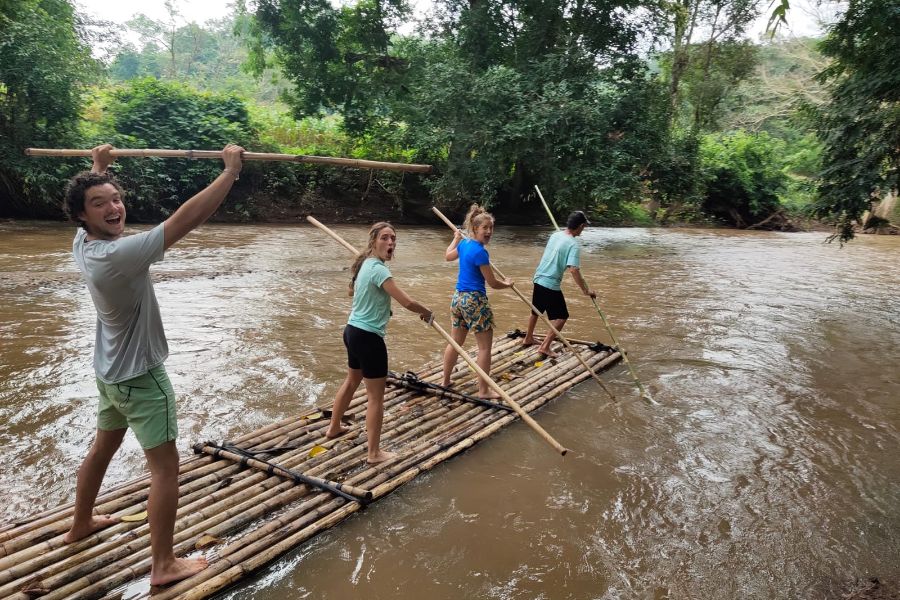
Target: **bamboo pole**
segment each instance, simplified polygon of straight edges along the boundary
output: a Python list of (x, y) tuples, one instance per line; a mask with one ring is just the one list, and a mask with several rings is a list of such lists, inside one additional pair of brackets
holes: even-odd
[[(621, 349), (622, 357), (630, 372), (641, 395), (654, 405), (659, 405), (645, 389), (638, 377), (628, 358), (627, 352), (622, 347), (607, 320), (606, 316), (600, 308), (595, 298), (592, 298), (592, 302), (615, 346)], [(537, 185), (534, 186), (542, 203), (556, 231), (560, 229), (549, 207)]]
[[(429, 324), (452, 346), (469, 365), (474, 370), (484, 379), (491, 388), (502, 397), (525, 422), (562, 455), (566, 455), (567, 449), (560, 444), (533, 419), (498, 385), (477, 364), (462, 347), (457, 344), (442, 327), (435, 322), (433, 317)], [(361, 253), (334, 232), (309, 215), (307, 220), (337, 241), (357, 256)]]
[(303, 473), (299, 473), (288, 469), (282, 466), (237, 454), (218, 447), (213, 447), (207, 444), (195, 444), (195, 449), (207, 454), (228, 459), (263, 471), (270, 474), (274, 474), (328, 490), (349, 500), (364, 502), (372, 499), (371, 491), (363, 489), (344, 483), (330, 481)]
[[(431, 173), (432, 165), (388, 162), (332, 157), (270, 153), (246, 152), (242, 152), (242, 161), (269, 161), (292, 162), (311, 164), (321, 164), (362, 169), (370, 169), (422, 173)], [(221, 159), (224, 151), (163, 149), (114, 149), (109, 153), (114, 157), (150, 157), (200, 159)], [(91, 157), (91, 149), (59, 149), (25, 148), (25, 154), (34, 157)]]
[[(531, 310), (541, 318), (544, 322), (556, 335), (565, 346), (569, 350), (578, 357), (583, 366), (600, 385), (605, 392), (609, 395), (612, 400), (615, 400), (615, 396), (596, 373), (593, 372), (587, 364), (574, 349), (570, 343), (553, 325), (547, 316), (536, 308), (518, 289), (514, 284), (510, 287), (518, 297), (531, 308)], [(432, 211), (454, 231), (459, 230), (437, 207), (432, 207)], [(502, 272), (491, 261), (490, 266), (501, 278), (505, 278)]]

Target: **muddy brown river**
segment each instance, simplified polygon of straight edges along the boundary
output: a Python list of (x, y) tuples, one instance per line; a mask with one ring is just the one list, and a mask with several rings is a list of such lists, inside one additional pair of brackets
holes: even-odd
[[(322, 534), (226, 593), (226, 597), (270, 599), (427, 599), (802, 598), (839, 597), (850, 581), (900, 575), (900, 237), (863, 236), (844, 247), (823, 243), (825, 235), (701, 230), (588, 228), (582, 239), (584, 272), (637, 371), (659, 406), (640, 400), (623, 365), (602, 375), (621, 402), (610, 408), (600, 387), (590, 379), (533, 415), (571, 452), (563, 458), (518, 422)], [(348, 312), (346, 252), (311, 226), (209, 226), (176, 245), (153, 270), (171, 353), (166, 365), (179, 397), (180, 450), (186, 458), (194, 441), (226, 439), (316, 406), (329, 405), (345, 370), (340, 332)], [(71, 225), (3, 221), (0, 225), (0, 522), (13, 520), (74, 499), (74, 474), (94, 435), (96, 394), (91, 365), (95, 313), (71, 257)], [(446, 228), (400, 227), (392, 273), (403, 289), (436, 311), (445, 325), (456, 268), (442, 259), (451, 237)], [(550, 230), (500, 227), (488, 249), (497, 265), (530, 294), (530, 278)], [(405, 372), (438, 357), (444, 343), (411, 314), (396, 307), (387, 338), (392, 369)], [(567, 281), (571, 338), (610, 341), (592, 305)], [(107, 487), (137, 477), (145, 467), (142, 452), (130, 433), (104, 481)], [(527, 310), (511, 291), (489, 292), (500, 332), (526, 327)], [(336, 226), (335, 231), (362, 248), (366, 227)]]

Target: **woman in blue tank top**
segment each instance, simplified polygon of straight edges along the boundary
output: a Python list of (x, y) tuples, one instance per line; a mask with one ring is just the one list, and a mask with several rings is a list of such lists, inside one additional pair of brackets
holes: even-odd
[[(453, 240), (444, 254), (447, 261), (459, 260), (459, 273), (455, 291), (451, 303), (451, 336), (459, 345), (463, 344), (470, 329), (475, 335), (478, 348), (477, 363), (486, 373), (490, 373), (493, 330), (493, 316), (486, 293), (486, 284), (495, 289), (509, 288), (513, 283), (511, 279), (498, 280), (490, 267), (489, 255), (485, 247), (493, 236), (494, 218), (479, 205), (473, 203), (466, 216), (463, 226), (469, 234), (469, 239), (463, 239), (462, 231), (456, 230)], [(456, 350), (449, 343), (444, 353), (443, 370), (443, 386), (450, 387), (451, 375), (458, 357)], [(484, 379), (479, 379), (478, 396), (484, 398), (499, 398)]]
[(334, 400), (330, 425), (326, 433), (326, 438), (335, 438), (349, 430), (341, 424), (341, 419), (348, 408), (352, 398), (360, 383), (364, 381), (367, 395), (366, 424), (368, 450), (367, 461), (372, 465), (391, 459), (394, 454), (379, 449), (384, 410), (384, 397), (388, 367), (388, 356), (384, 339), (387, 323), (391, 315), (391, 298), (395, 299), (405, 308), (420, 315), (421, 319), (430, 323), (431, 311), (410, 297), (398, 287), (385, 263), (393, 258), (396, 242), (395, 229), (387, 222), (378, 222), (370, 228), (367, 248), (356, 260), (351, 269), (351, 294), (353, 298), (352, 309), (342, 337), (349, 356), (347, 374)]

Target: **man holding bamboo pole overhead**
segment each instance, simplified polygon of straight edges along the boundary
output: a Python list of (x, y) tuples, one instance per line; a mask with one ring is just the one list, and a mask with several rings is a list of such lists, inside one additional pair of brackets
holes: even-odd
[[(575, 211), (570, 214), (567, 221), (566, 229), (555, 233), (550, 236), (533, 279), (532, 305), (547, 316), (557, 331), (561, 331), (569, 316), (564, 296), (561, 290), (562, 277), (566, 271), (570, 272), (575, 282), (585, 295), (596, 298), (596, 292), (588, 287), (580, 272), (580, 246), (577, 239), (589, 222), (583, 211)], [(550, 349), (556, 333), (549, 330), (537, 352), (552, 358), (558, 355)], [(534, 345), (533, 333), (539, 317), (533, 310), (530, 316), (526, 334), (522, 345)]]
[(177, 433), (175, 395), (163, 364), (168, 355), (168, 347), (148, 267), (163, 259), (165, 250), (208, 219), (222, 203), (241, 171), (243, 148), (229, 144), (223, 151), (224, 170), (211, 184), (179, 207), (165, 222), (146, 232), (123, 237), (126, 218), (123, 189), (107, 170), (114, 160), (111, 145), (105, 144), (92, 149), (93, 170), (78, 174), (69, 182), (64, 208), (71, 219), (80, 225), (73, 243), (73, 256), (85, 280), (97, 312), (94, 365), (99, 397), (96, 438), (78, 472), (73, 522), (63, 541), (71, 544), (117, 522), (109, 516), (94, 516), (92, 511), (107, 468), (130, 426), (143, 449), (152, 475), (148, 503), (152, 563), (150, 577), (151, 586), (163, 585), (189, 577), (207, 567), (206, 559), (181, 559), (174, 557), (173, 538), (178, 500), (179, 455), (175, 445)]

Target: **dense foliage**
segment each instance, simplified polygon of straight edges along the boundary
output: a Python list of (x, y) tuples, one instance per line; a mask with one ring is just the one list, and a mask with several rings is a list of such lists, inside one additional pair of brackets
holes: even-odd
[[(874, 196), (897, 187), (899, 81), (888, 57), (898, 41), (898, 12), (889, 1), (855, 1), (824, 43), (830, 65), (810, 41), (750, 43), (746, 29), (765, 6), (760, 0), (680, 0), (665, 3), (640, 0), (454, 0), (437, 4), (413, 33), (409, 5), (401, 0), (359, 0), (336, 7), (325, 0), (239, 0), (232, 18), (198, 24), (184, 22), (171, 2), (168, 17), (157, 22), (140, 14), (128, 23), (141, 44), (118, 42), (105, 65), (90, 58), (92, 24), (81, 19), (67, 0), (0, 0), (0, 214), (55, 216), (62, 180), (84, 161), (26, 159), (21, 152), (25, 146), (83, 147), (107, 140), (121, 147), (218, 148), (231, 140), (257, 150), (434, 164), (430, 177), (257, 163), (249, 167), (227, 210), (237, 218), (299, 213), (301, 199), (387, 196), (396, 208), (421, 215), (434, 201), (457, 209), (474, 200), (490, 205), (508, 222), (544, 218), (533, 189), (538, 183), (558, 212), (585, 207), (603, 224), (700, 220), (744, 226), (781, 226), (775, 216), (802, 213), (812, 204), (817, 215), (844, 223), (844, 234)], [(121, 160), (116, 167), (132, 193), (132, 215), (150, 220), (164, 216), (210, 180), (219, 165), (199, 161)]]
[(60, 174), (65, 171), (66, 165), (51, 161), (37, 161), (24, 156), (25, 147), (65, 147), (79, 144), (78, 119), (82, 106), (81, 98), (85, 87), (100, 74), (83, 37), (85, 32), (70, 3), (65, 0), (0, 0), (0, 157), (0, 215), (47, 216), (49, 211), (44, 199), (50, 189), (58, 185)]
[(705, 193), (702, 207), (704, 212), (728, 224), (739, 227), (752, 226), (780, 208), (779, 195), (786, 189), (787, 177), (782, 170), (781, 158), (784, 152), (784, 144), (765, 133), (753, 135), (738, 131), (730, 134), (709, 136), (705, 138), (701, 147), (701, 156), (704, 167)]
[(816, 215), (837, 221), (842, 241), (853, 236), (853, 221), (869, 209), (871, 202), (892, 190), (896, 191), (900, 182), (900, 73), (896, 60), (900, 46), (900, 5), (894, 0), (852, 0), (843, 17), (825, 39), (821, 50), (834, 61), (821, 73), (820, 80), (830, 85), (830, 101), (820, 112), (820, 135), (824, 148), (819, 200), (815, 206)]
[(448, 2), (433, 16), (428, 37), (405, 38), (392, 33), (403, 14), (403, 4), (366, 2), (337, 10), (322, 2), (259, 2), (258, 16), (296, 90), (291, 102), (299, 116), (339, 110), (348, 134), (368, 137), (378, 145), (414, 149), (413, 159), (439, 164), (439, 175), (427, 183), (436, 200), (451, 203), (479, 202), (513, 207), (532, 196), (534, 183), (541, 182), (554, 190), (553, 199), (561, 207), (590, 204), (600, 213), (639, 196), (645, 175), (658, 166), (655, 159), (665, 148), (668, 114), (664, 85), (650, 75), (635, 53), (638, 22), (623, 17), (637, 2), (601, 0), (576, 3), (562, 0), (555, 2)]
[[(101, 101), (103, 118), (98, 124), (98, 142), (107, 140), (119, 147), (150, 148), (195, 148), (220, 149), (230, 142), (255, 147), (256, 135), (250, 123), (247, 108), (236, 97), (195, 91), (183, 84), (173, 82), (167, 83), (151, 78), (134, 80), (109, 92)], [(130, 194), (130, 205), (135, 216), (147, 218), (157, 213), (168, 215), (185, 199), (205, 187), (221, 170), (221, 166), (212, 161), (174, 161), (162, 159), (124, 159), (117, 162), (116, 168)]]

